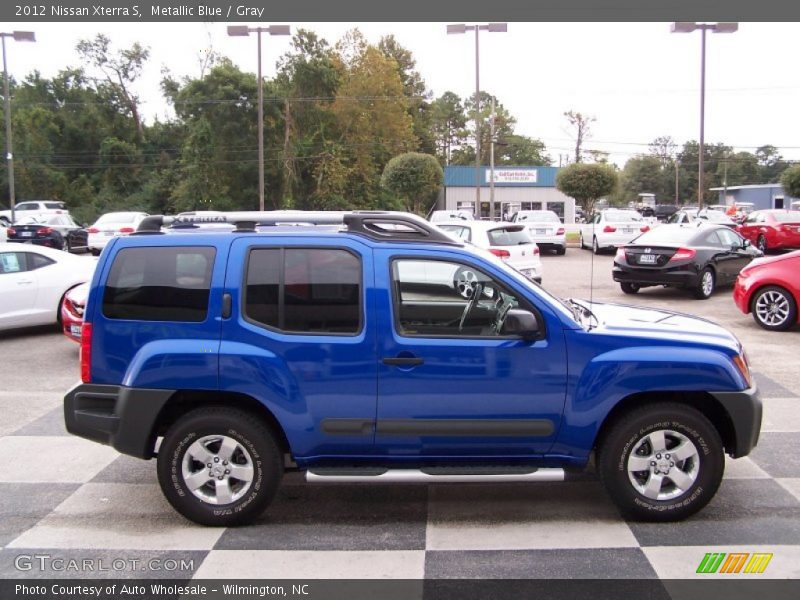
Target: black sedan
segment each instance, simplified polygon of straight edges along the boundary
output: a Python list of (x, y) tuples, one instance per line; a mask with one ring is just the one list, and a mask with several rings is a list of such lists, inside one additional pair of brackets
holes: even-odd
[(613, 280), (619, 282), (623, 293), (635, 295), (641, 288), (653, 286), (666, 286), (688, 289), (699, 299), (705, 299), (711, 296), (718, 285), (734, 284), (740, 270), (754, 258), (761, 256), (761, 252), (738, 234), (724, 225), (699, 224), (679, 225), (666, 224), (657, 227), (637, 237), (630, 243), (618, 248), (614, 261)]
[(45, 215), (24, 217), (7, 229), (8, 242), (30, 243), (70, 252), (84, 252), (88, 250), (87, 244), (88, 238), (87, 230), (75, 223), (71, 216), (64, 214), (54, 214), (52, 215)]

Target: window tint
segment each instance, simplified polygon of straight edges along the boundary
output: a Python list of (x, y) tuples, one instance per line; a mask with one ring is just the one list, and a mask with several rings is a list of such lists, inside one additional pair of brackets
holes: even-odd
[(201, 322), (207, 314), (211, 274), (215, 255), (215, 248), (193, 247), (130, 248), (122, 250), (116, 256), (105, 287), (103, 301), (103, 313), (108, 318), (132, 320)]
[(55, 261), (49, 258), (35, 252), (26, 252), (27, 258), (27, 270), (32, 271), (37, 269), (42, 268), (55, 263)]
[(30, 210), (38, 210), (39, 207), (37, 203), (19, 203), (15, 208), (15, 210), (23, 211)]
[[(496, 337), (504, 335), (501, 327), (504, 317), (508, 310), (519, 307), (518, 299), (490, 277), (471, 266), (443, 261), (403, 259), (394, 261), (392, 269), (393, 283), (395, 291), (395, 327), (399, 334), (417, 336), (473, 337)], [(477, 301), (470, 306), (469, 300), (477, 294)]]
[(729, 229), (721, 229), (716, 231), (720, 237), (724, 246), (728, 247), (737, 246), (741, 246), (742, 240), (738, 234)]
[(532, 244), (533, 240), (526, 228), (518, 226), (496, 229), (487, 231), (487, 235), (492, 246), (515, 246), (523, 244)]
[(66, 209), (65, 203), (61, 202), (45, 202), (44, 205), (47, 209), (58, 209), (62, 210)]
[(360, 331), (361, 299), (361, 263), (356, 256), (344, 250), (325, 249), (289, 248), (285, 249), (255, 249), (251, 251), (248, 264), (245, 300), (245, 314), (251, 319), (268, 326), (292, 333), (339, 333), (352, 334)]

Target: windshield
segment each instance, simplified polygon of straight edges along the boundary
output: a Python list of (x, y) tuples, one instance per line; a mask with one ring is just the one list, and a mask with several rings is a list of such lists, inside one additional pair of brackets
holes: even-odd
[(640, 244), (647, 244), (656, 245), (660, 244), (681, 245), (688, 243), (697, 233), (698, 229), (694, 227), (685, 227), (678, 225), (661, 225), (639, 236), (633, 240), (633, 243)]
[(629, 211), (606, 211), (604, 215), (606, 221), (611, 222), (639, 222), (643, 220), (641, 215), (635, 212)]
[(781, 213), (773, 213), (774, 220), (780, 223), (793, 223), (800, 222), (800, 211), (789, 211)]
[(487, 235), (492, 246), (513, 246), (525, 244), (532, 244), (534, 242), (527, 230), (523, 226), (518, 226), (513, 228), (500, 228), (487, 231)]
[(520, 212), (517, 221), (547, 222), (560, 223), (560, 219), (553, 211), (538, 210), (536, 211), (528, 211)]

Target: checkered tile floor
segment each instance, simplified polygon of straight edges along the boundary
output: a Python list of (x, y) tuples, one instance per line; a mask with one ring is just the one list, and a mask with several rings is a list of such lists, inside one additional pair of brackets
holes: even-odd
[[(186, 522), (169, 507), (156, 484), (155, 464), (119, 455), (112, 449), (67, 435), (63, 427), (59, 392), (26, 393), (0, 392), (0, 548), (0, 577), (46, 577), (347, 578), (690, 578), (706, 552), (774, 552), (774, 557), (763, 577), (800, 579), (800, 397), (776, 381), (757, 375), (766, 408), (760, 444), (751, 457), (728, 462), (725, 479), (715, 499), (698, 516), (681, 523), (661, 525), (624, 522), (592, 473), (566, 483), (540, 484), (400, 486), (337, 485), (309, 486), (294, 475), (288, 476), (274, 504), (256, 525), (232, 529), (203, 528)], [(55, 558), (137, 562), (136, 567), (93, 573), (34, 568), (22, 573), (14, 567), (16, 556), (44, 553)], [(151, 558), (185, 561), (190, 568), (167, 571), (141, 570)]]

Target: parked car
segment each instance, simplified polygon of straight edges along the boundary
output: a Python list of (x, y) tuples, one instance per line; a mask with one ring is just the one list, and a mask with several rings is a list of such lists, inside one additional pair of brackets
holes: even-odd
[(539, 247), (533, 239), (525, 225), (486, 221), (461, 221), (438, 223), (440, 228), (461, 240), (470, 242), (476, 246), (487, 250), (531, 280), (541, 283), (542, 279), (542, 268)]
[(60, 308), (61, 322), (64, 334), (70, 339), (79, 343), (81, 336), (81, 330), (83, 322), (83, 316), (89, 289), (88, 283), (83, 283), (71, 289), (65, 294)]
[(734, 283), (739, 272), (753, 259), (761, 255), (760, 251), (732, 230), (722, 225), (685, 225), (665, 224), (645, 233), (617, 250), (612, 273), (614, 281), (619, 282), (623, 293), (634, 294), (644, 287), (657, 286), (677, 287), (689, 290), (699, 299), (708, 299), (718, 286)]
[(56, 323), (59, 319), (62, 299), (67, 291), (80, 284), (91, 280), (97, 261), (86, 257), (79, 257), (46, 247), (14, 243), (0, 244), (0, 322), (0, 329), (8, 329)]
[(783, 255), (756, 259), (740, 272), (735, 285), (733, 297), (738, 308), (745, 314), (752, 313), (755, 322), (764, 329), (775, 331), (783, 331), (789, 329), (798, 323), (798, 305), (800, 301), (800, 250)]
[[(259, 231), (252, 224), (270, 222), (269, 214), (231, 216), (235, 231), (163, 234), (168, 217), (148, 217), (136, 235), (113, 239), (101, 256), (85, 309), (80, 352), (82, 382), (65, 393), (64, 412), (67, 431), (142, 459), (157, 458), (157, 477), (166, 498), (184, 517), (205, 525), (226, 526), (254, 521), (273, 500), (286, 467), (304, 472), (308, 481), (333, 483), (561, 481), (566, 470), (584, 468), (593, 456), (602, 482), (626, 518), (671, 522), (694, 514), (709, 502), (722, 482), (726, 453), (735, 458), (747, 455), (759, 441), (762, 408), (743, 347), (734, 335), (713, 322), (667, 311), (556, 298), (490, 253), (460, 241), (417, 216), (401, 213), (357, 212), (343, 215), (340, 227), (317, 229), (316, 223), (331, 223), (329, 215), (304, 217), (306, 225)], [(425, 266), (446, 263), (476, 274), (469, 299), (418, 276)]]
[[(14, 222), (18, 221), (24, 217), (35, 216), (59, 214), (70, 214), (64, 202), (56, 201), (25, 201), (16, 203), (14, 213)], [(0, 213), (0, 220), (10, 225), (12, 221), (11, 210), (2, 210)]]
[(7, 227), (8, 227), (5, 221), (0, 220), (0, 243), (5, 243), (7, 240)]
[(761, 251), (765, 253), (770, 250), (787, 249), (800, 249), (800, 210), (778, 210), (763, 210), (751, 212), (737, 229), (740, 235), (754, 243)]
[(511, 221), (517, 223), (526, 225), (531, 236), (541, 250), (553, 250), (559, 255), (564, 255), (566, 251), (566, 231), (557, 214), (550, 210), (522, 210), (513, 215)]
[(698, 222), (704, 222), (723, 225), (732, 229), (736, 228), (736, 223), (727, 215), (723, 211), (706, 208), (701, 209), (691, 208), (685, 208), (673, 214), (666, 222), (670, 224), (688, 224)]
[(660, 204), (655, 206), (654, 211), (654, 215), (658, 222), (666, 222), (674, 214), (678, 211), (678, 207), (675, 205), (668, 205)]
[(471, 211), (463, 210), (434, 210), (430, 217), (430, 222), (435, 223), (457, 220), (474, 220), (474, 216)]
[(580, 247), (585, 248), (589, 242), (595, 255), (606, 249), (612, 249), (631, 240), (642, 233), (649, 230), (649, 226), (638, 212), (633, 210), (613, 209), (605, 209), (595, 214), (589, 223), (580, 226)]
[(27, 243), (44, 246), (69, 252), (87, 251), (87, 243), (88, 235), (87, 230), (76, 223), (69, 214), (54, 214), (23, 217), (7, 229), (8, 241), (12, 242)]
[(116, 212), (103, 214), (92, 226), (88, 228), (88, 244), (89, 250), (93, 255), (97, 256), (112, 238), (129, 235), (135, 231), (140, 223), (147, 215), (147, 213), (141, 212)]

